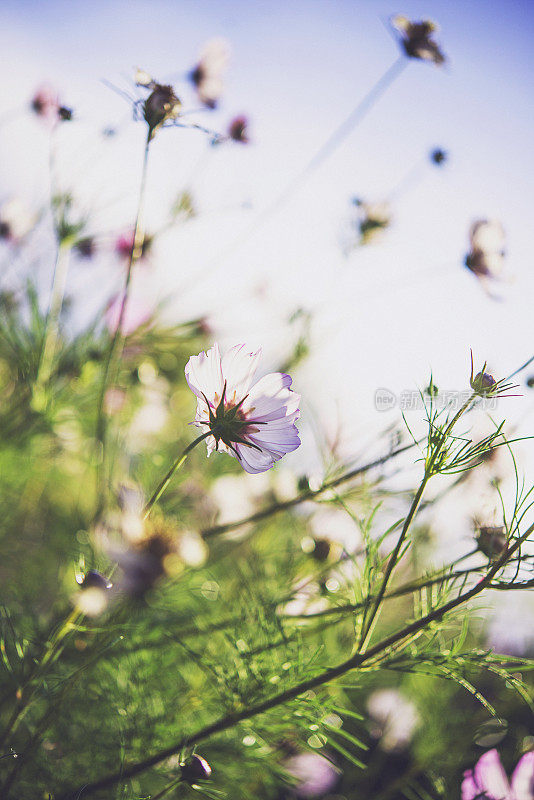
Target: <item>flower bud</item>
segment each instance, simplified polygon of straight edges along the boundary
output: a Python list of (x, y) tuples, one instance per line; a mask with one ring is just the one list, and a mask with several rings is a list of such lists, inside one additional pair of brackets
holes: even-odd
[(448, 156), (447, 152), (439, 148), (437, 148), (432, 151), (430, 156), (432, 163), (439, 166), (447, 160)]
[(236, 116), (231, 122), (228, 129), (228, 137), (234, 141), (245, 144), (249, 142), (249, 139), (247, 133), (248, 121), (245, 116)]
[(315, 538), (314, 541), (314, 546), (311, 552), (312, 557), (319, 562), (323, 562), (327, 560), (330, 554), (331, 548), (331, 543), (328, 539), (324, 538)]
[(438, 66), (444, 63), (446, 59), (444, 54), (440, 47), (433, 38), (433, 34), (436, 32), (437, 28), (436, 24), (429, 20), (425, 20), (413, 22), (401, 15), (397, 15), (391, 18), (391, 24), (395, 32), (398, 36), (405, 53), (408, 57), (430, 62)]
[(181, 764), (182, 781), (189, 783), (194, 783), (198, 780), (207, 780), (211, 775), (212, 770), (208, 762), (202, 757), (197, 754), (193, 754), (188, 761)]
[(141, 68), (137, 68), (135, 74), (134, 80), (136, 85), (141, 87), (148, 88), (154, 88), (155, 83), (151, 75), (147, 72)]
[(73, 115), (73, 111), (69, 108), (64, 106), (60, 106), (58, 110), (58, 117), (63, 121), (68, 121), (72, 120)]
[(491, 560), (496, 560), (501, 557), (507, 548), (507, 540), (505, 526), (480, 526), (477, 538), (477, 545), (479, 550)]
[(474, 392), (480, 395), (488, 395), (496, 387), (497, 383), (493, 377), (493, 376), (488, 373), (482, 371), (470, 379), (470, 384)]
[(96, 588), (97, 589), (106, 590), (112, 588), (112, 583), (101, 573), (96, 570), (91, 569), (84, 574), (78, 574), (75, 579), (82, 589)]
[(85, 259), (91, 259), (95, 253), (95, 242), (93, 238), (89, 236), (81, 238), (77, 241), (75, 245), (75, 249), (79, 256)]
[(149, 137), (153, 138), (155, 131), (167, 121), (176, 119), (180, 112), (181, 106), (181, 102), (174, 92), (173, 86), (167, 85), (155, 84), (153, 89), (143, 105), (143, 111), (144, 117), (149, 127)]

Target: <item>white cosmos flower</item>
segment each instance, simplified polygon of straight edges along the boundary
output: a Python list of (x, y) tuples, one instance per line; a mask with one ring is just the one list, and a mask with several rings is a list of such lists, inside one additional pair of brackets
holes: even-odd
[(210, 350), (191, 357), (185, 368), (186, 381), (198, 399), (195, 424), (205, 432), (212, 433), (206, 439), (209, 456), (213, 450), (225, 452), (237, 458), (245, 470), (250, 473), (259, 473), (269, 469), (285, 454), (298, 448), (300, 440), (295, 423), (299, 415), (298, 405), (301, 397), (291, 389), (291, 376), (280, 373), (272, 373), (261, 378), (254, 384), (254, 378), (262, 352), (248, 353), (244, 344), (234, 346), (221, 357), (217, 343)]

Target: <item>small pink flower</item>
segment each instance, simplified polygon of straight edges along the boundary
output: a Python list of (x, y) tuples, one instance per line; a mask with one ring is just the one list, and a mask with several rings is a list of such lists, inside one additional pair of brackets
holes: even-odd
[(474, 222), (469, 231), (470, 250), (465, 258), (465, 265), (475, 276), (481, 280), (489, 279), (494, 281), (502, 279), (504, 268), (506, 252), (506, 242), (504, 228), (498, 220), (479, 219)]
[[(119, 235), (114, 246), (115, 253), (122, 259), (129, 260), (132, 254), (132, 250), (134, 242), (134, 231), (128, 231)], [(141, 252), (141, 258), (145, 257), (149, 252), (152, 242), (152, 237), (145, 234)]]
[(54, 89), (48, 85), (42, 85), (36, 92), (31, 101), (31, 107), (36, 115), (49, 122), (54, 122), (58, 120), (60, 105), (58, 96)]
[(473, 770), (467, 770), (464, 774), (461, 790), (461, 800), (534, 800), (534, 751), (525, 754), (519, 761), (512, 775), (511, 782), (509, 782), (501, 763), (497, 749), (492, 749), (481, 756)]
[(186, 381), (198, 399), (194, 425), (212, 434), (206, 439), (209, 456), (214, 450), (225, 452), (237, 458), (245, 470), (250, 473), (258, 473), (268, 470), (284, 455), (298, 448), (300, 440), (295, 423), (299, 416), (298, 405), (301, 397), (290, 389), (292, 380), (289, 375), (278, 373), (269, 374), (254, 383), (254, 378), (261, 354), (261, 349), (254, 353), (247, 353), (244, 345), (236, 345), (221, 357), (217, 343), (211, 349), (189, 359), (185, 369)]
[(300, 798), (310, 798), (321, 797), (335, 786), (338, 781), (339, 775), (338, 769), (326, 758), (317, 753), (303, 752), (290, 757), (285, 763), (286, 771), (296, 780), (295, 793)]

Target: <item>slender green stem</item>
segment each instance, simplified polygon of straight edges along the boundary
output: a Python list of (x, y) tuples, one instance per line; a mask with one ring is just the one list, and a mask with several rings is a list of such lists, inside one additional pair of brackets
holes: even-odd
[(198, 437), (186, 447), (182, 454), (177, 458), (160, 483), (145, 506), (143, 519), (147, 519), (153, 507), (167, 487), (174, 474), (184, 463), (188, 455), (194, 448), (198, 444), (208, 436), (211, 435), (211, 431), (207, 431)]
[(400, 552), (404, 543), (409, 529), (416, 515), (428, 482), (434, 473), (434, 469), (445, 446), (449, 435), (460, 418), (467, 410), (476, 397), (474, 392), (465, 402), (446, 426), (435, 449), (430, 455), (427, 462), (422, 480), (413, 500), (396, 545), (388, 560), (381, 586), (373, 603), (369, 617), (364, 619), (360, 640), (359, 651), (364, 652), (372, 635), (375, 621), (393, 571), (397, 565)]
[(388, 559), (386, 568), (383, 580), (372, 606), (369, 616), (363, 620), (360, 642), (360, 648), (363, 653), (365, 649), (373, 630), (373, 623), (386, 593), (389, 580), (394, 569), (397, 564), (400, 552), (405, 540), (407, 533), (416, 514), (430, 475), (426, 472), (423, 478), (411, 504), (408, 514), (405, 519), (402, 530), (395, 547)]
[(113, 382), (115, 369), (120, 357), (121, 345), (124, 340), (122, 329), (127, 307), (132, 276), (134, 266), (141, 256), (145, 236), (143, 218), (150, 139), (148, 135), (144, 150), (138, 204), (131, 252), (124, 285), (117, 323), (108, 350), (103, 373), (97, 408), (96, 439), (100, 442), (104, 451), (106, 443), (106, 418), (104, 410), (105, 397), (109, 382)]
[(54, 359), (56, 351), (59, 332), (59, 322), (66, 286), (71, 247), (72, 243), (69, 238), (59, 243), (53, 279), (50, 306), (46, 321), (43, 343), (37, 374), (34, 385), (32, 404), (38, 410), (43, 410), (46, 406), (46, 387), (52, 373)]
[(151, 795), (150, 800), (159, 800), (167, 794), (174, 788), (175, 788), (182, 782), (182, 778), (180, 777), (172, 781), (168, 784), (159, 792), (155, 795)]
[[(528, 537), (534, 529), (533, 524), (513, 544), (490, 569), (486, 575), (472, 588), (387, 637), (364, 652), (357, 651), (343, 662), (270, 698), (250, 707), (229, 714), (206, 726), (197, 732), (145, 759), (135, 763), (118, 772), (91, 783), (83, 785), (84, 796), (88, 796), (96, 791), (112, 786), (122, 780), (128, 779), (160, 763), (171, 756), (180, 752), (185, 745), (190, 747), (215, 735), (230, 729), (242, 722), (291, 701), (306, 692), (324, 685), (354, 669), (364, 667), (370, 662), (375, 662), (377, 657), (388, 653), (395, 645), (423, 630), (434, 621), (438, 620), (458, 607), (474, 598), (490, 586), (493, 578), (508, 562), (510, 557)], [(69, 790), (58, 796), (55, 800), (72, 800), (80, 789)]]

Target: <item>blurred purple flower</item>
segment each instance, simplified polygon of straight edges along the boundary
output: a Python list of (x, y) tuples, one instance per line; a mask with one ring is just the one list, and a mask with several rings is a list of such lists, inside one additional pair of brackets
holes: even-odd
[(230, 49), (225, 39), (216, 38), (207, 42), (200, 54), (197, 64), (190, 74), (190, 80), (196, 88), (200, 101), (209, 108), (214, 109), (217, 105), (224, 88), (223, 79), (229, 61)]
[(429, 20), (425, 20), (417, 22), (410, 21), (407, 17), (400, 15), (394, 15), (390, 21), (391, 25), (398, 37), (406, 55), (411, 58), (415, 58), (433, 63), (437, 65), (443, 64), (446, 60), (445, 56), (437, 43), (433, 40), (432, 35), (438, 30), (438, 26), (433, 22)]
[(379, 739), (381, 748), (388, 752), (404, 750), (409, 745), (420, 722), (418, 713), (413, 703), (394, 688), (390, 689), (385, 688), (374, 691), (367, 700), (367, 709), (373, 722), (372, 731), (373, 736)]
[[(117, 238), (114, 247), (115, 252), (120, 258), (129, 260), (131, 256), (134, 242), (134, 230), (121, 233)], [(140, 258), (145, 257), (148, 253), (152, 244), (152, 236), (145, 234), (142, 245)]]
[(33, 228), (37, 221), (37, 217), (26, 205), (20, 198), (11, 198), (0, 205), (0, 240), (4, 240), (13, 244), (17, 244), (21, 242)]
[(470, 249), (465, 259), (465, 265), (477, 278), (496, 280), (501, 278), (504, 266), (505, 252), (505, 234), (502, 224), (496, 220), (479, 219), (475, 221), (470, 228), (469, 235)]
[(338, 780), (339, 773), (335, 766), (327, 759), (317, 753), (303, 752), (289, 758), (285, 763), (285, 770), (296, 780), (295, 793), (299, 798), (315, 798), (323, 795), (335, 786)]
[(493, 749), (483, 754), (473, 769), (465, 771), (461, 789), (461, 800), (534, 800), (534, 751), (525, 754), (519, 761), (509, 782), (501, 763), (497, 749)]
[(208, 456), (215, 450), (225, 452), (237, 458), (245, 470), (250, 473), (259, 473), (269, 469), (285, 454), (298, 448), (300, 441), (295, 423), (299, 415), (298, 407), (300, 396), (290, 389), (292, 381), (291, 376), (280, 373), (272, 373), (253, 383), (261, 352), (247, 353), (243, 344), (234, 346), (222, 358), (216, 343), (211, 349), (189, 359), (185, 369), (186, 380), (197, 398), (196, 426), (212, 433), (207, 439)]

